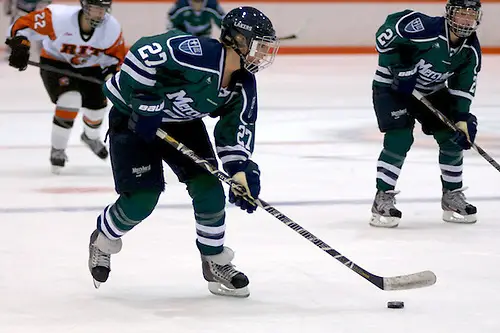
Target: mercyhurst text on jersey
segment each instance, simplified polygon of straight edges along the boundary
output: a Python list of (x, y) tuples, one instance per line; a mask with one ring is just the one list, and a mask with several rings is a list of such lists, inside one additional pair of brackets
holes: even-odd
[(226, 88), (221, 87), (226, 52), (222, 44), (214, 39), (193, 37), (178, 30), (171, 30), (163, 34), (141, 38), (135, 43), (126, 56), (120, 72), (105, 83), (104, 92), (118, 111), (131, 115), (130, 97), (133, 92), (149, 92), (164, 97), (164, 103), (154, 110), (145, 109), (134, 110), (144, 115), (164, 112), (163, 122), (184, 122), (204, 117), (208, 115), (215, 117), (220, 116), (214, 134), (217, 153), (223, 164), (229, 162), (244, 161), (250, 158), (254, 148), (254, 135), (257, 110), (256, 84), (254, 75), (244, 70), (234, 73), (230, 85)]
[(457, 111), (467, 113), (475, 94), (477, 77), (481, 67), (481, 49), (475, 32), (454, 48), (449, 45), (449, 31), (444, 17), (431, 17), (408, 9), (388, 16), (386, 21), (376, 33), (376, 46), (380, 56), (377, 70), (373, 82), (374, 86), (391, 86), (392, 80), (391, 67), (401, 64), (416, 64), (416, 69), (419, 73), (415, 89), (424, 94), (430, 94), (444, 87), (447, 80), (449, 91), (452, 95), (457, 96)]

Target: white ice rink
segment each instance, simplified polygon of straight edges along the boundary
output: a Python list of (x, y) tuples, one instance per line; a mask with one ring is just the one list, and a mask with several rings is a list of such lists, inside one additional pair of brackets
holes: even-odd
[[(168, 169), (166, 177), (168, 184), (157, 209), (150, 218), (124, 237), (123, 251), (113, 258), (111, 275), (108, 282), (95, 291), (87, 266), (88, 239), (102, 208), (116, 199), (109, 162), (98, 161), (79, 141), (81, 122), (79, 118), (73, 132), (68, 153), (69, 163), (61, 176), (49, 173), (50, 129), (53, 109), (35, 68), (20, 73), (0, 63), (0, 224), (0, 333), (41, 333), (146, 333), (150, 332), (199, 333), (383, 332), (470, 333), (500, 332), (500, 246), (499, 195), (500, 173), (473, 151), (466, 153), (464, 176), (468, 199), (478, 207), (479, 222), (474, 225), (447, 224), (441, 220), (438, 152), (434, 141), (416, 131), (416, 141), (408, 157), (399, 181), (398, 207), (403, 211), (403, 220), (397, 229), (374, 229), (367, 224), (375, 188), (376, 160), (381, 148), (381, 138), (371, 106), (371, 80), (376, 64), (376, 56), (301, 57), (280, 56), (272, 67), (259, 74), (260, 106), (254, 159), (262, 169), (262, 197), (346, 256), (373, 273), (386, 276), (404, 274), (431, 269), (439, 279), (433, 287), (402, 292), (385, 292), (376, 288), (263, 211), (250, 215), (228, 206), (226, 244), (236, 251), (235, 265), (250, 277), (251, 297), (246, 299), (229, 299), (210, 295), (202, 277), (199, 255), (195, 246), (194, 220), (188, 195)], [(479, 119), (478, 144), (500, 161), (500, 112), (499, 57), (485, 56), (473, 110)], [(388, 300), (403, 300), (406, 306), (401, 310), (386, 309)]]

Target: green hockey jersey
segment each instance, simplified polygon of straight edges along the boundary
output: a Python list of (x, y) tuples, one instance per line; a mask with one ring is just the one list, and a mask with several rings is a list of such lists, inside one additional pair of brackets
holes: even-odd
[(477, 77), (481, 67), (481, 50), (476, 33), (461, 41), (459, 45), (452, 47), (449, 41), (449, 32), (445, 17), (430, 17), (421, 13), (410, 10), (406, 10), (388, 16), (385, 22), (378, 30), (376, 34), (376, 48), (379, 53), (378, 66), (372, 83), (376, 86), (390, 86), (392, 82), (391, 68), (398, 66), (418, 66), (418, 74), (416, 89), (425, 95), (434, 92), (447, 86), (450, 93), (457, 97), (457, 107), (459, 112), (468, 112), (472, 101), (475, 96)]
[(219, 117), (214, 134), (217, 153), (224, 166), (230, 162), (240, 163), (250, 158), (254, 148), (255, 130), (255, 122), (257, 118), (257, 92), (255, 76), (243, 69), (233, 73), (228, 88), (221, 87), (225, 62), (226, 50), (220, 42), (214, 39), (189, 35), (177, 30), (171, 30), (163, 34), (141, 38), (132, 46), (127, 54), (119, 72), (105, 83), (104, 92), (117, 110), (126, 114), (131, 114), (131, 96), (135, 93), (149, 93), (164, 97), (163, 102), (155, 109), (133, 110), (137, 112), (164, 112), (163, 122), (182, 122), (202, 118), (206, 116)]
[(175, 28), (196, 36), (210, 36), (212, 31), (212, 24), (214, 23), (220, 28), (222, 19), (225, 14), (223, 10), (215, 0), (205, 0), (201, 10), (200, 11), (196, 11), (192, 8), (187, 0), (178, 0), (172, 9), (171, 9), (168, 14), (170, 22), (166, 29)]

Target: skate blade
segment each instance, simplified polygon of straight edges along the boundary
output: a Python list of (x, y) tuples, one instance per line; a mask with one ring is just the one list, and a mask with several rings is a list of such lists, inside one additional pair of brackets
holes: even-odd
[(56, 175), (60, 175), (63, 168), (64, 167), (52, 165), (51, 168), (51, 172)]
[(93, 282), (95, 289), (99, 289), (99, 288), (101, 284), (102, 283), (98, 281), (94, 279), (93, 278)]
[(97, 281), (96, 279), (92, 279), (94, 282), (94, 288), (99, 289), (100, 285), (101, 287), (102, 282)]
[(248, 287), (244, 287), (239, 289), (232, 289), (228, 288), (222, 284), (217, 282), (208, 282), (208, 288), (211, 293), (215, 295), (224, 296), (243, 298), (248, 297), (250, 294)]
[(372, 216), (370, 220), (369, 224), (374, 227), (385, 228), (394, 228), (398, 226), (400, 221), (400, 218), (396, 217), (385, 217), (378, 214), (372, 213)]
[(445, 222), (463, 224), (473, 224), (477, 222), (477, 218), (476, 214), (466, 215), (462, 215), (458, 213), (451, 211), (443, 211), (443, 219)]

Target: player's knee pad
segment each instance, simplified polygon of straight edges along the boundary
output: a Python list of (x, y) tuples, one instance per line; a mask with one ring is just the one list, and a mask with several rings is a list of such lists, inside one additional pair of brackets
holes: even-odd
[(155, 191), (142, 191), (138, 192), (134, 192), (121, 194), (117, 202), (119, 212), (124, 215), (124, 217), (131, 221), (139, 222), (147, 218), (153, 211), (158, 201), (161, 192)]
[(220, 181), (214, 176), (210, 174), (201, 174), (186, 182), (189, 194), (193, 200), (193, 205), (196, 213), (202, 213), (207, 214), (214, 213), (218, 213), (224, 210), (225, 204), (225, 197), (224, 190)]
[(406, 156), (406, 154), (410, 149), (414, 141), (413, 132), (413, 128), (409, 129), (399, 129), (386, 131), (384, 137), (384, 149), (392, 153), (396, 154), (400, 156)]
[(379, 128), (382, 133), (390, 130), (408, 128), (412, 128), (414, 125), (414, 118), (409, 114), (408, 109), (409, 102), (406, 97), (398, 95), (389, 88), (374, 87), (373, 92), (373, 103)]
[(68, 91), (63, 93), (58, 97), (57, 102), (57, 107), (75, 109), (80, 109), (82, 105), (82, 98), (81, 94), (77, 91)]

